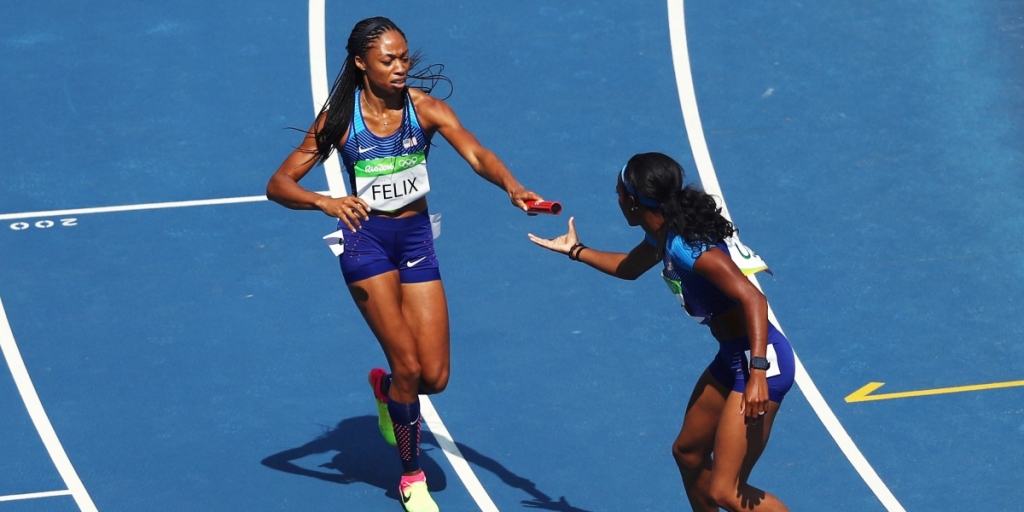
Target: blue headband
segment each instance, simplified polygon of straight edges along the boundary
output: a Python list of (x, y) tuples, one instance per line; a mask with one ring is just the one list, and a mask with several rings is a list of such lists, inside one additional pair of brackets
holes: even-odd
[(633, 186), (629, 184), (625, 177), (626, 165), (624, 165), (620, 173), (621, 180), (628, 194), (635, 198), (636, 201), (643, 205), (653, 209), (660, 207), (662, 203), (637, 193)]

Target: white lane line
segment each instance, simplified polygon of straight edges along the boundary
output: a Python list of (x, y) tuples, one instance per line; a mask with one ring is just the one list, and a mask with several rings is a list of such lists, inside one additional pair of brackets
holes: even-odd
[(266, 196), (248, 196), (240, 197), (215, 199), (152, 203), (99, 207), (16, 213), (0, 214), (0, 221), (30, 218), (77, 215), (144, 210), (188, 207), (266, 201)]
[(2, 301), (0, 301), (0, 347), (28, 412), (54, 464), (80, 509), (84, 512), (96, 512), (97, 510), (81, 480), (77, 474), (51, 424), (35, 389), (14, 338)]
[[(319, 114), (320, 110), (329, 100), (329, 94), (326, 52), (325, 19), (325, 0), (309, 0), (309, 46), (311, 81), (313, 99), (314, 115)], [(336, 153), (333, 153), (323, 165), (331, 197), (337, 198), (347, 196), (345, 181)]]
[[(72, 209), (0, 214), (0, 221), (45, 217), (50, 217), (132, 211), (163, 209), (202, 206), (233, 204), (267, 201), (267, 196), (243, 196), (241, 197), (223, 198), (200, 200), (191, 200), (171, 202), (148, 203), (102, 207), (95, 207)], [(322, 195), (330, 195), (330, 191), (316, 191)]]
[(318, 115), (322, 107), (327, 102), (329, 93), (328, 84), (328, 75), (326, 61), (325, 0), (309, 0), (308, 30), (309, 34), (309, 59), (311, 75), (311, 82), (313, 101), (314, 116)]
[[(421, 415), (428, 428), (434, 435), (453, 468), (480, 509), (485, 512), (499, 512), (497, 508), (459, 450), (428, 396), (420, 395)], [(328, 95), (326, 63), (324, 5), (326, 0), (309, 0), (309, 23), (310, 63), (314, 110), (318, 114), (321, 106), (329, 100)], [(347, 195), (343, 178), (335, 153), (324, 165), (331, 197), (341, 197)]]
[(467, 488), (479, 508), (484, 512), (495, 512), (499, 510), (486, 492), (450, 435), (428, 396), (420, 395), (421, 416), (436, 439), (454, 469)]
[(34, 499), (54, 497), (67, 496), (72, 494), (70, 490), (64, 490), (60, 491), (53, 491), (32, 493), (13, 495), (0, 496), (0, 502), (16, 501)]
[[(685, 31), (684, 0), (667, 0), (671, 43), (677, 86), (686, 129), (699, 175), (705, 191), (719, 199), (725, 216), (731, 220), (710, 156), (702, 128), (694, 90)], [(795, 353), (796, 383), (832, 437), (865, 482), (889, 512), (904, 512), (905, 510), (868, 462), (826, 402)], [(777, 319), (769, 306), (770, 321), (781, 330)], [(754, 276), (750, 276), (751, 281), (760, 289), (760, 285)]]

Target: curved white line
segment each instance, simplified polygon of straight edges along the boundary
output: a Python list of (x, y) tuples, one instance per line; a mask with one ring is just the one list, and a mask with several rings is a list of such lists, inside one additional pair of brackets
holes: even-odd
[(41, 403), (15, 341), (2, 301), (0, 301), (0, 346), (17, 387), (32, 421), (54, 464), (80, 509), (85, 512), (96, 512), (97, 509), (70, 461)]
[[(497, 508), (459, 450), (428, 396), (420, 395), (421, 415), (428, 428), (435, 437), (455, 471), (480, 509), (485, 512), (499, 512)], [(325, 38), (325, 0), (309, 0), (309, 34), (311, 79), (315, 114), (319, 113), (320, 109), (328, 100), (329, 91), (327, 85)], [(347, 194), (340, 168), (335, 153), (324, 165), (332, 197), (341, 197)]]
[[(687, 47), (683, 0), (667, 0), (671, 43), (677, 85), (684, 121), (691, 148), (704, 190), (719, 200), (725, 217), (731, 220), (710, 156), (704, 135), (697, 106)], [(832, 437), (865, 482), (889, 512), (905, 512), (905, 510), (878, 475), (857, 447), (819, 391), (799, 359), (794, 352), (796, 371), (796, 383)], [(780, 325), (769, 305), (769, 320), (782, 331)], [(750, 275), (750, 280), (761, 290), (756, 277)]]
[(309, 0), (309, 9), (308, 27), (309, 35), (309, 52), (314, 115), (318, 115), (323, 106), (327, 102), (329, 93), (328, 86), (328, 76), (326, 64), (325, 5), (325, 0)]
[[(309, 0), (309, 52), (314, 115), (318, 115), (321, 109), (329, 100), (329, 93), (326, 54), (325, 15), (325, 0)], [(344, 179), (336, 154), (332, 154), (323, 165), (331, 197), (337, 198), (348, 195)]]
[(488, 495), (455, 443), (428, 396), (420, 394), (421, 408), (421, 416), (456, 472), (479, 507), (484, 512), (498, 512), (499, 510)]

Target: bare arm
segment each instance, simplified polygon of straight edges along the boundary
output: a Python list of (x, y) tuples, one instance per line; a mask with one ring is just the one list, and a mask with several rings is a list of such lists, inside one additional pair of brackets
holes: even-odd
[[(738, 303), (743, 310), (746, 332), (749, 340), (751, 357), (765, 357), (767, 349), (768, 321), (767, 313), (768, 309), (766, 298), (738, 268), (727, 254), (716, 248), (705, 251), (696, 261), (693, 269), (706, 278), (726, 295)], [(750, 379), (745, 390), (742, 412), (751, 420), (756, 420), (759, 414), (767, 411), (768, 400), (766, 372), (762, 370), (750, 370)]]
[(472, 133), (462, 126), (454, 112), (447, 104), (440, 100), (417, 91), (412, 94), (419, 117), (426, 130), (439, 132), (452, 146), (477, 174), (506, 192), (515, 206), (526, 211), (525, 200), (543, 200), (540, 196), (528, 190), (516, 180), (512, 173), (492, 151), (484, 147)]
[[(627, 254), (600, 251), (589, 248), (581, 249), (577, 256), (580, 261), (611, 276), (626, 280), (634, 280), (649, 270), (658, 262), (656, 248), (645, 241), (639, 244)], [(570, 217), (569, 222), (569, 230), (565, 235), (552, 239), (544, 239), (528, 233), (530, 240), (540, 246), (565, 255), (579, 242), (574, 225), (574, 218)]]
[[(290, 209), (305, 210), (321, 210), (328, 216), (339, 218), (352, 232), (360, 227), (359, 219), (367, 219), (370, 209), (366, 202), (354, 196), (350, 196), (334, 199), (308, 190), (299, 185), (299, 181), (310, 171), (317, 161), (317, 152), (314, 128), (318, 125), (314, 125), (306, 134), (301, 144), (288, 155), (269, 180), (266, 191), (267, 198)], [(315, 122), (323, 124), (322, 117)]]

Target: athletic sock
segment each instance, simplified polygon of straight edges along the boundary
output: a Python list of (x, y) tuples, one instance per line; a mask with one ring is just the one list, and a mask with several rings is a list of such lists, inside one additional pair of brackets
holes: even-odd
[(421, 482), (426, 482), (425, 473), (421, 471), (413, 475), (403, 475), (400, 480), (400, 490), (404, 490), (404, 488), (414, 483)]
[(421, 429), (420, 410), (420, 404), (418, 400), (410, 404), (400, 403), (393, 399), (389, 399), (387, 406), (393, 425), (398, 449), (404, 473), (410, 473), (420, 470), (419, 457), (420, 433)]

